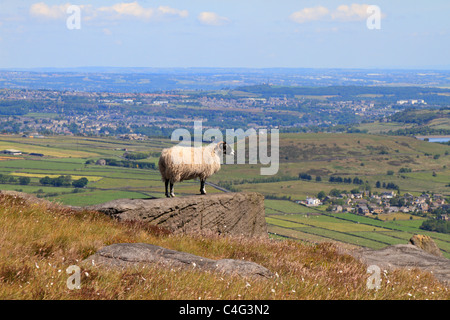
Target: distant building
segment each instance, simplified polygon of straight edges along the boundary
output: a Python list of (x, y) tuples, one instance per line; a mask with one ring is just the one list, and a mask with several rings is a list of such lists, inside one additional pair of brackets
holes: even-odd
[(391, 192), (384, 192), (381, 194), (381, 198), (388, 199), (390, 199), (394, 197), (395, 196), (395, 192), (393, 191), (389, 191)]
[(409, 100), (398, 100), (397, 103), (399, 105), (412, 104), (410, 105), (423, 104), (428, 104), (422, 99), (411, 99)]
[(357, 210), (358, 214), (366, 215), (370, 215), (370, 212), (367, 206), (363, 205), (362, 205), (360, 206), (359, 206)]
[(106, 160), (104, 159), (99, 159), (98, 161), (97, 159), (96, 165), (98, 165), (105, 166), (106, 164)]
[(399, 208), (396, 206), (389, 206), (391, 207), (387, 207), (386, 210), (387, 212), (385, 213), (392, 213), (399, 212)]
[(7, 149), (0, 152), (2, 153), (10, 155), (22, 155), (22, 152), (18, 150), (12, 149)]
[(370, 208), (372, 213), (376, 214), (380, 214), (384, 213), (384, 211), (383, 207), (377, 206), (371, 206)]
[(311, 198), (307, 197), (306, 200), (306, 205), (311, 206), (317, 206), (321, 205), (321, 201), (317, 198)]

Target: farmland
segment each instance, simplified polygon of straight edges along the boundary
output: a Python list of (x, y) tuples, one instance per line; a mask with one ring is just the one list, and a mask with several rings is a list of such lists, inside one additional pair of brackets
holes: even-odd
[[(404, 136), (387, 136), (371, 134), (297, 134), (280, 134), (280, 171), (270, 180), (260, 174), (260, 165), (226, 165), (208, 181), (217, 184), (227, 184), (237, 191), (252, 191), (259, 192), (266, 196), (265, 204), (268, 229), (272, 237), (288, 238), (314, 242), (337, 241), (352, 246), (362, 246), (377, 249), (393, 244), (404, 243), (415, 233), (428, 234), (434, 239), (446, 257), (450, 257), (450, 236), (418, 229), (425, 218), (403, 213), (377, 215), (377, 219), (349, 213), (329, 213), (325, 206), (313, 208), (297, 204), (294, 200), (303, 200), (308, 196), (315, 196), (321, 191), (328, 193), (335, 188), (347, 192), (358, 185), (329, 182), (329, 176), (358, 177), (371, 187), (372, 192), (383, 192), (387, 189), (374, 187), (377, 181), (396, 183), (402, 192), (418, 195), (425, 191), (442, 194), (448, 199), (450, 191), (449, 145), (427, 142)], [(99, 165), (95, 164), (97, 160), (107, 158), (122, 159), (124, 152), (148, 152), (154, 155), (142, 161), (157, 164), (157, 154), (163, 147), (174, 144), (167, 139), (153, 139), (142, 141), (131, 141), (112, 138), (65, 136), (51, 136), (40, 140), (11, 135), (2, 135), (0, 139), (0, 149), (19, 149), (25, 154), (14, 156), (6, 155), (0, 159), (0, 174), (16, 178), (29, 176), (30, 184), (20, 185), (16, 182), (7, 182), (0, 185), (1, 189), (22, 191), (65, 204), (79, 206), (95, 204), (121, 198), (159, 198), (165, 196), (158, 169), (147, 169)], [(85, 188), (44, 186), (38, 182), (43, 176), (56, 177), (69, 174), (74, 180), (84, 176), (90, 181)], [(199, 194), (199, 185), (198, 181), (188, 181), (175, 185), (176, 196)], [(312, 180), (302, 180), (298, 178), (301, 171), (312, 176)], [(222, 192), (208, 185), (207, 193)], [(399, 173), (401, 167), (411, 168), (411, 172)], [(42, 157), (33, 156), (29, 153), (43, 153)], [(322, 177), (318, 182), (315, 177)]]

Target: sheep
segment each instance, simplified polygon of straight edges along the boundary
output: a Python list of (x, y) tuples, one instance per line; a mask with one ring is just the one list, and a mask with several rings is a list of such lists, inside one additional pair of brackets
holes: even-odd
[[(165, 193), (166, 197), (175, 197), (174, 190), (174, 183), (199, 178), (200, 180), (200, 192), (202, 195), (206, 194), (205, 187), (205, 180), (221, 169), (221, 158), (223, 154), (234, 154), (234, 150), (222, 140), (221, 142), (203, 147), (190, 147), (176, 146), (162, 150), (159, 160), (159, 170), (161, 174), (162, 180), (165, 184)], [(170, 194), (169, 191), (169, 183), (170, 185)]]

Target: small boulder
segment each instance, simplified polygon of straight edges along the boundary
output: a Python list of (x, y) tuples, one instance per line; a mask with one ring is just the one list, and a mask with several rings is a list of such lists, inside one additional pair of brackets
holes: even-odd
[(442, 253), (436, 244), (429, 236), (425, 235), (414, 235), (409, 241), (410, 244), (414, 245), (423, 250), (434, 255), (439, 257), (443, 257)]
[(208, 271), (253, 278), (271, 278), (274, 274), (266, 268), (253, 262), (229, 259), (214, 260), (194, 255), (189, 253), (172, 250), (151, 244), (141, 243), (120, 243), (107, 246), (102, 248), (95, 254), (83, 260), (83, 263), (89, 265), (96, 265), (117, 268), (124, 268), (142, 265), (155, 265), (163, 267), (190, 269), (194, 269), (204, 271)]

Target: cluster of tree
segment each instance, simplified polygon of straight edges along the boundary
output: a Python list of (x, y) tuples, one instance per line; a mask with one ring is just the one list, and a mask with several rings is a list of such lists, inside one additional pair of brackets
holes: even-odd
[[(329, 193), (329, 196), (334, 197), (340, 197), (341, 194), (346, 194), (348, 193), (347, 190), (332, 189)], [(317, 195), (317, 198), (321, 200), (325, 198), (327, 195), (324, 191), (320, 191)]]
[(261, 183), (268, 183), (286, 181), (298, 180), (294, 177), (286, 176), (271, 176), (267, 177), (260, 177), (252, 179), (249, 179), (235, 180), (229, 183), (236, 185), (250, 183), (248, 184)]
[(13, 176), (8, 175), (0, 174), (0, 184), (8, 184), (6, 183), (14, 184), (18, 183), (21, 185), (28, 185), (31, 181), (32, 180), (28, 177), (21, 177), (17, 178)]
[(436, 232), (449, 234), (450, 232), (450, 221), (441, 220), (433, 219), (428, 219), (430, 220), (425, 220), (419, 228), (423, 230), (434, 231)]
[(298, 179), (307, 180), (312, 180), (312, 176), (306, 173), (300, 173), (298, 177), (300, 178)]
[(72, 181), (72, 177), (69, 175), (62, 175), (60, 176), (55, 178), (51, 178), (48, 176), (44, 176), (46, 177), (39, 179), (40, 184), (45, 185), (49, 185), (57, 187), (67, 187), (72, 186), (76, 188), (81, 188), (85, 187), (88, 183), (89, 182), (87, 178), (83, 177), (79, 179)]
[[(108, 158), (105, 159), (105, 165), (111, 166), (122, 167), (132, 168), (147, 169), (156, 169), (156, 167), (155, 163), (147, 162), (138, 162), (127, 160), (120, 160)], [(87, 165), (88, 164), (93, 164), (96, 162), (93, 160), (88, 160), (84, 163)]]
[(421, 126), (423, 127), (418, 127), (399, 129), (394, 131), (390, 130), (385, 134), (390, 135), (399, 135), (405, 136), (426, 135), (450, 135), (450, 130), (448, 129), (439, 129), (426, 126)]
[(383, 188), (393, 190), (399, 190), (399, 186), (397, 184), (390, 182), (389, 183), (377, 181), (375, 185), (377, 189), (378, 188)]
[(105, 159), (106, 163), (106, 165), (112, 166), (125, 167), (131, 168), (150, 169), (156, 169), (156, 165), (154, 163), (146, 162), (139, 162), (124, 160), (109, 159)]
[(353, 183), (354, 184), (360, 185), (364, 184), (364, 182), (363, 180), (358, 178), (359, 177), (354, 177), (353, 179), (349, 177), (347, 178), (343, 178), (339, 176), (330, 176), (329, 181), (330, 182), (341, 183), (345, 183), (349, 184)]
[(128, 152), (124, 154), (124, 158), (131, 160), (139, 160), (148, 158), (150, 155), (149, 153), (139, 152)]
[(7, 175), (0, 174), (0, 183), (4, 184), (9, 183), (16, 183), (17, 181), (17, 179), (15, 177)]
[(124, 154), (124, 156), (125, 158), (131, 160), (139, 160), (146, 159), (150, 157), (158, 157), (162, 154), (159, 152), (128, 152)]
[(412, 169), (410, 168), (403, 167), (399, 169), (399, 173), (407, 173), (412, 172)]
[(292, 200), (291, 197), (292, 196), (279, 196), (271, 194), (267, 195), (265, 195), (265, 199), (274, 200)]

